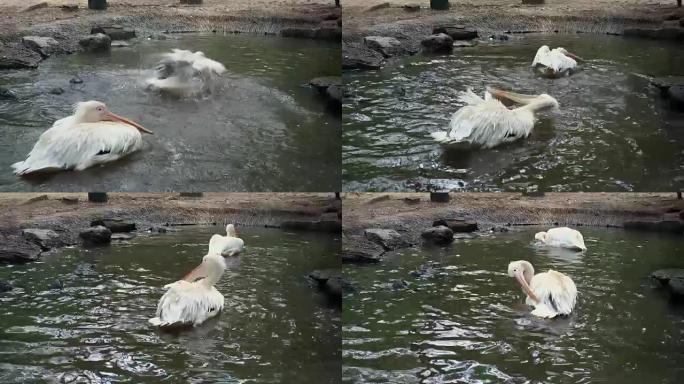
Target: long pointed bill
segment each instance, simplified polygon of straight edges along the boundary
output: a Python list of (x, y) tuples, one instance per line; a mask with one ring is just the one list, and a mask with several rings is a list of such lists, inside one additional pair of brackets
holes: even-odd
[(501, 90), (494, 88), (489, 87), (487, 90), (492, 96), (500, 100), (506, 99), (514, 102), (520, 104), (527, 105), (538, 97), (538, 95), (529, 95), (510, 92)]
[(105, 115), (105, 120), (119, 122), (130, 125), (136, 128), (141, 132), (149, 134), (153, 134), (153, 132), (145, 128), (139, 124), (135, 122), (125, 118), (117, 115), (111, 112), (106, 112)]
[(540, 301), (531, 289), (526, 281), (522, 272), (516, 272), (515, 274), (515, 278), (517, 279), (523, 290), (529, 298), (538, 303)]
[(579, 62), (580, 61), (585, 61), (582, 58), (572, 53), (566, 51), (565, 54), (567, 56)]
[(183, 280), (190, 282), (192, 282), (199, 278), (204, 277), (205, 273), (205, 267), (204, 262), (190, 272), (184, 277), (183, 276)]

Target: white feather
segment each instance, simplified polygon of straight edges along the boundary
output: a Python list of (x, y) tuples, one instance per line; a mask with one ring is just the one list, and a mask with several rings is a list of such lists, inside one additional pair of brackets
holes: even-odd
[(535, 239), (540, 243), (548, 246), (579, 250), (583, 251), (587, 250), (582, 234), (578, 231), (567, 227), (561, 227), (557, 228), (552, 228), (545, 232), (540, 232), (535, 235)]
[(244, 245), (244, 241), (236, 236), (236, 233), (233, 224), (229, 224), (226, 228), (227, 236), (223, 236), (215, 234), (210, 238), (208, 254), (218, 254), (224, 256), (234, 256), (242, 252)]
[(548, 46), (545, 45), (539, 48), (533, 60), (532, 66), (536, 67), (540, 66), (549, 71), (549, 75), (554, 76), (560, 76), (577, 68), (577, 62), (573, 58), (566, 56), (563, 48), (557, 48), (550, 50)]
[(573, 280), (561, 273), (550, 269), (548, 272), (536, 274), (532, 279), (530, 283), (530, 288), (539, 299), (539, 303), (534, 302), (527, 296), (526, 303), (535, 307), (535, 310), (531, 313), (534, 315), (547, 318), (552, 318), (559, 315), (567, 315), (571, 313), (576, 303), (577, 290)]

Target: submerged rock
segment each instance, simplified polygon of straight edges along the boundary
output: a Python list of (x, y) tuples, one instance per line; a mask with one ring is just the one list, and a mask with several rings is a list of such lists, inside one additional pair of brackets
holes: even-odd
[(312, 87), (316, 88), (320, 94), (324, 95), (329, 101), (338, 105), (341, 106), (342, 102), (342, 93), (341, 89), (342, 85), (342, 78), (339, 76), (326, 76), (324, 77), (319, 77), (312, 79), (309, 83)]
[(111, 38), (105, 34), (100, 33), (96, 34), (90, 35), (79, 40), (79, 45), (85, 50), (89, 52), (97, 52), (106, 51), (110, 49), (111, 45)]
[(439, 26), (434, 28), (432, 33), (436, 35), (439, 34), (445, 34), (449, 36), (454, 40), (469, 40), (477, 38), (478, 34), (477, 30), (473, 29), (465, 28), (464, 26), (455, 25), (451, 26)]
[(83, 240), (86, 245), (92, 245), (109, 244), (111, 241), (112, 232), (107, 228), (103, 226), (94, 226), (83, 231), (79, 233), (79, 237)]
[(397, 39), (393, 37), (379, 36), (368, 36), (364, 38), (364, 44), (369, 48), (380, 53), (385, 57), (390, 57), (396, 55), (400, 55), (406, 52), (406, 50), (403, 46), (401, 42)]
[(445, 276), (446, 272), (439, 262), (429, 262), (422, 265), (417, 269), (408, 273), (412, 276), (419, 278), (429, 278)]
[(122, 233), (131, 232), (136, 230), (136, 224), (132, 222), (127, 222), (122, 219), (114, 218), (108, 219), (102, 219), (94, 220), (90, 222), (91, 227), (99, 226), (103, 226), (110, 230), (113, 233)]
[(680, 111), (684, 111), (684, 84), (674, 85), (668, 88), (667, 95), (670, 101), (670, 105), (672, 109)]
[(95, 276), (98, 274), (97, 273), (94, 268), (94, 264), (88, 263), (80, 263), (82, 264), (78, 264), (73, 273), (78, 276)]
[(112, 26), (97, 26), (91, 29), (91, 35), (102, 34), (106, 35), (112, 40), (128, 40), (136, 37), (136, 33), (134, 29), (125, 28), (121, 26), (116, 25)]
[(18, 96), (17, 95), (13, 90), (0, 87), (0, 100), (18, 100)]
[(665, 287), (674, 295), (680, 297), (684, 297), (684, 269), (678, 269), (672, 268), (670, 269), (663, 269), (655, 271), (651, 274), (651, 277), (659, 281), (661, 285)]
[(34, 51), (18, 43), (14, 43), (4, 44), (0, 42), (0, 69), (20, 69), (37, 68), (39, 63), (43, 59), (41, 55)]
[(61, 280), (57, 279), (50, 284), (49, 289), (56, 290), (60, 290), (64, 288), (64, 282)]
[(464, 233), (473, 232), (478, 230), (478, 223), (464, 219), (458, 218), (446, 218), (444, 219), (439, 219), (433, 222), (433, 227), (440, 226), (445, 226), (452, 230), (455, 233)]
[(448, 34), (440, 33), (429, 36), (421, 41), (421, 45), (423, 46), (424, 50), (433, 53), (448, 53), (452, 52), (453, 48), (454, 41)]
[(29, 241), (41, 247), (43, 250), (47, 250), (65, 245), (65, 244), (61, 239), (59, 234), (54, 231), (47, 229), (24, 229), (22, 232), (23, 237)]
[(37, 245), (27, 240), (22, 236), (16, 235), (0, 235), (0, 263), (23, 263), (37, 260), (40, 256), (42, 249)]
[(49, 90), (48, 93), (55, 95), (60, 95), (64, 93), (65, 92), (63, 88), (59, 87), (54, 87)]
[(421, 233), (421, 237), (427, 242), (439, 245), (444, 245), (449, 244), (453, 241), (454, 233), (451, 229), (445, 226), (436, 226), (425, 230)]
[(378, 69), (381, 67), (384, 57), (382, 54), (367, 47), (355, 44), (343, 44), (342, 56), (342, 69)]
[(11, 291), (13, 288), (9, 283), (4, 281), (0, 281), (0, 293)]
[(82, 78), (81, 78), (77, 75), (76, 75), (70, 79), (69, 82), (71, 84), (82, 84), (84, 82)]
[(344, 279), (341, 274), (341, 271), (336, 269), (327, 269), (325, 270), (313, 270), (308, 276), (308, 278), (315, 282), (320, 290), (328, 295), (330, 299), (337, 301), (341, 301), (342, 295), (346, 292), (351, 292), (354, 290), (351, 284)]
[(397, 231), (390, 229), (366, 229), (364, 232), (365, 237), (370, 241), (377, 244), (381, 246), (386, 250), (393, 250), (399, 248), (410, 246), (410, 243), (405, 240)]

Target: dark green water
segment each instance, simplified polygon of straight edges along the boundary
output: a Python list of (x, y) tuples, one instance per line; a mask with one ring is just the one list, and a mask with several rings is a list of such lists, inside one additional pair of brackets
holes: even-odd
[[(344, 275), (355, 283), (358, 291), (344, 296), (343, 327), (343, 382), (422, 383), (679, 383), (684, 375), (684, 306), (674, 306), (648, 277), (653, 270), (665, 267), (684, 267), (684, 241), (679, 237), (626, 232), (619, 230), (581, 228), (588, 250), (585, 254), (539, 248), (532, 244), (533, 235), (539, 229), (534, 228), (458, 241), (447, 247), (406, 249), (392, 254), (379, 266), (345, 266)], [(508, 262), (520, 259), (530, 260), (537, 272), (552, 268), (571, 276), (578, 288), (578, 302), (573, 313), (567, 318), (544, 320), (532, 317), (517, 283), (506, 274)], [(414, 277), (409, 273), (430, 262), (439, 262), (443, 268), (431, 277)], [(406, 280), (409, 288), (396, 290), (387, 285), (393, 280)]]
[[(345, 190), (394, 191), (437, 189), (498, 190), (516, 190), (534, 188), (556, 191), (669, 191), (684, 182), (684, 115), (669, 111), (665, 102), (644, 76), (684, 75), (684, 53), (680, 45), (647, 40), (582, 34), (569, 36), (553, 35), (529, 35), (502, 43), (481, 42), (477, 47), (455, 49), (453, 55), (441, 56), (416, 55), (377, 71), (348, 72), (343, 75), (350, 95), (343, 108), (343, 181)], [(458, 92), (470, 87), (481, 96), (486, 85), (532, 94), (547, 93), (559, 100), (561, 112), (541, 114), (531, 136), (522, 141), (488, 150), (460, 151), (444, 151), (429, 135), (433, 132), (447, 129), (451, 117), (462, 105), (457, 99)], [(543, 43), (553, 47), (562, 46), (586, 59), (583, 70), (570, 77), (554, 80), (538, 78), (529, 68), (536, 51)]]
[[(129, 47), (113, 48), (109, 54), (78, 54), (47, 59), (34, 71), (3, 71), (0, 77), (0, 86), (14, 90), (20, 101), (0, 100), (0, 191), (72, 191), (95, 190), (124, 191), (210, 190), (233, 191), (327, 191), (340, 189), (340, 115), (330, 110), (315, 90), (302, 86), (314, 77), (340, 74), (341, 44), (295, 39), (245, 35), (184, 35), (161, 41), (143, 40)], [(93, 99), (105, 102), (111, 111), (138, 121), (156, 134), (144, 137), (146, 148), (121, 161), (76, 173), (65, 172), (49, 177), (22, 179), (12, 174), (10, 164), (24, 159), (40, 135), (57, 119), (70, 115), (73, 103)], [(213, 95), (199, 100), (163, 98), (146, 90), (144, 84), (162, 53), (168, 52), (173, 48), (200, 50), (208, 57), (223, 63), (227, 70)], [(66, 91), (61, 96), (47, 93), (54, 87), (61, 87)], [(69, 80), (77, 74), (84, 80), (84, 84), (70, 84)]]
[[(17, 289), (0, 295), (2, 306), (0, 337), (0, 383), (66, 382), (193, 383), (197, 382), (228, 383), (277, 383), (286, 382), (331, 383), (339, 382), (340, 362), (340, 311), (331, 306), (324, 297), (309, 286), (304, 278), (313, 269), (339, 267), (340, 238), (328, 235), (284, 232), (279, 230), (244, 227), (239, 231), (247, 246), (243, 255), (230, 263), (217, 288), (226, 298), (226, 307), (220, 315), (196, 328), (177, 334), (161, 333), (146, 322), (154, 314), (164, 284), (176, 281), (200, 262), (211, 234), (223, 231), (222, 227), (199, 227), (161, 235), (144, 235), (124, 243), (113, 243), (110, 247), (85, 249), (79, 248), (66, 249), (37, 263), (14, 266), (0, 266), (0, 280), (9, 280)], [(78, 275), (73, 272), (83, 263), (92, 264), (92, 275)], [(64, 282), (63, 290), (49, 288), (57, 278)]]

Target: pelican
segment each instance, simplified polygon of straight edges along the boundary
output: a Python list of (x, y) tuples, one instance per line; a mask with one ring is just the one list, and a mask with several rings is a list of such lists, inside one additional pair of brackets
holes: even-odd
[(219, 254), (223, 256), (234, 256), (240, 253), (244, 247), (244, 241), (237, 237), (237, 233), (233, 224), (228, 224), (226, 227), (227, 236), (222, 236), (218, 234), (214, 234), (210, 239), (209, 246), (209, 254)]
[(212, 82), (214, 77), (222, 74), (225, 70), (223, 64), (205, 57), (204, 53), (200, 51), (194, 52), (187, 50), (173, 49), (171, 53), (164, 54), (156, 69), (156, 77), (146, 80), (148, 87), (163, 92), (178, 96), (182, 96), (195, 95), (206, 91)]
[(567, 315), (571, 313), (576, 303), (577, 291), (576, 287), (571, 278), (559, 272), (552, 270), (535, 275), (532, 264), (524, 260), (518, 260), (510, 263), (508, 267), (508, 275), (517, 279), (523, 291), (526, 295), (526, 304), (533, 306), (534, 310), (531, 313), (536, 316), (544, 318), (553, 318), (560, 315)]
[(226, 267), (224, 258), (217, 254), (208, 254), (203, 257), (202, 263), (182, 279), (165, 286), (166, 291), (159, 301), (155, 317), (148, 320), (150, 324), (161, 327), (170, 326), (189, 325), (198, 326), (206, 320), (218, 314), (224, 308), (224, 297), (214, 286), (222, 276)]
[(545, 232), (539, 232), (535, 234), (535, 239), (538, 243), (554, 247), (558, 247), (583, 251), (587, 251), (582, 234), (578, 231), (567, 227), (561, 227), (557, 228), (552, 228)]
[(532, 63), (532, 67), (539, 71), (543, 75), (552, 78), (561, 77), (569, 74), (577, 68), (577, 61), (581, 61), (581, 58), (561, 47), (556, 48), (552, 50), (546, 45), (539, 48)]
[[(458, 144), (486, 148), (491, 148), (501, 144), (514, 141), (529, 136), (535, 124), (535, 113), (548, 108), (558, 108), (559, 104), (554, 98), (546, 94), (534, 95), (526, 95), (488, 88), (483, 99), (478, 96), (470, 89), (460, 94), (458, 101), (468, 104), (453, 114), (449, 126), (449, 131), (432, 132), (432, 137), (440, 143), (450, 145)], [(523, 106), (511, 109), (507, 108), (500, 100), (508, 99)]]
[(87, 101), (75, 104), (73, 115), (57, 120), (52, 127), (42, 134), (25, 160), (12, 164), (15, 174), (23, 175), (35, 172), (43, 172), (65, 170), (75, 170), (79, 171), (96, 165), (117, 160), (142, 148), (143, 143), (141, 133), (153, 133), (137, 123), (117, 115), (109, 111), (104, 103), (97, 101)]

